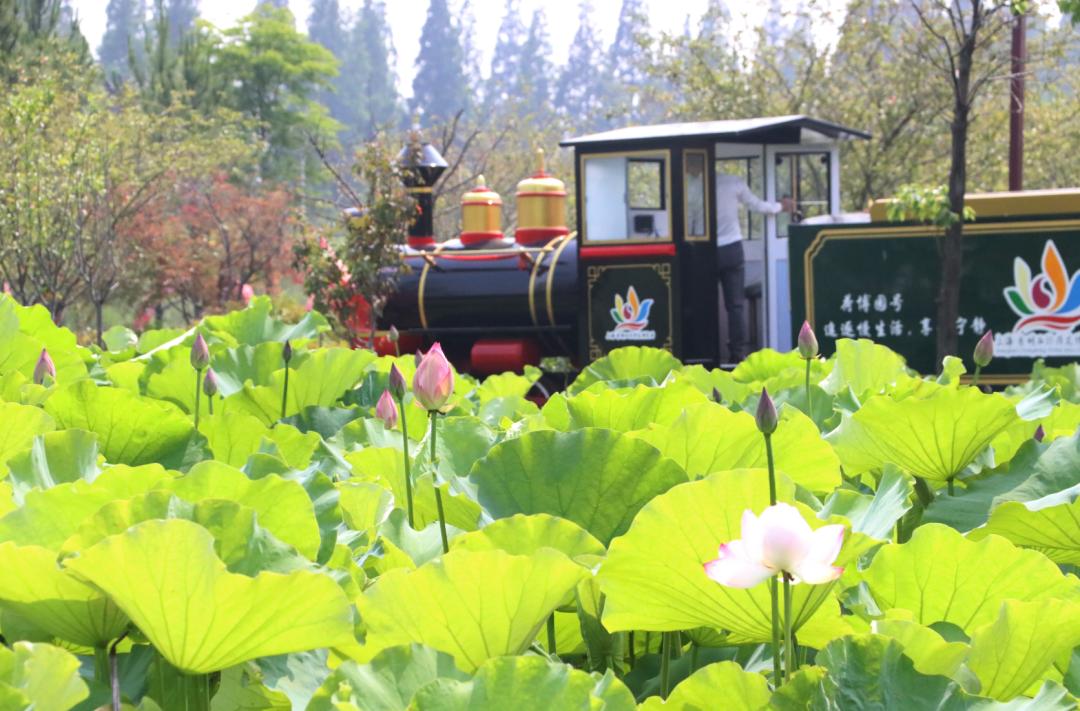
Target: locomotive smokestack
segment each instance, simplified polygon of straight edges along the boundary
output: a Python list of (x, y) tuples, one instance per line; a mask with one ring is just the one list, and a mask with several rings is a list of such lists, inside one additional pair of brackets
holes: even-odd
[(408, 141), (399, 154), (397, 160), (404, 173), (403, 180), (407, 189), (417, 201), (418, 214), (410, 225), (407, 239), (409, 247), (417, 250), (434, 247), (434, 202), (433, 187), (448, 165), (436, 148), (427, 142), (423, 141), (419, 125), (419, 117), (416, 116), (409, 134)]

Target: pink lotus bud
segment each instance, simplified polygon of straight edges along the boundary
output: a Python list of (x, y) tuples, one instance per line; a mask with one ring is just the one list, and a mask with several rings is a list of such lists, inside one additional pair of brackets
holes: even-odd
[(203, 391), (207, 396), (212, 397), (218, 393), (218, 384), (216, 375), (212, 368), (208, 368), (203, 380)]
[(384, 424), (387, 429), (393, 429), (397, 423), (399, 414), (397, 406), (389, 390), (384, 390), (377, 403), (375, 410), (376, 415)]
[(815, 358), (819, 352), (819, 347), (818, 342), (814, 333), (808, 322), (805, 320), (798, 334), (797, 343), (798, 351), (803, 359), (809, 360)]
[(776, 430), (778, 422), (778, 414), (775, 405), (768, 393), (767, 389), (763, 388), (761, 394), (756, 412), (755, 419), (757, 427), (763, 434), (770, 435)]
[(453, 369), (443, 353), (440, 345), (437, 341), (422, 359), (413, 378), (413, 392), (419, 404), (429, 411), (438, 411), (446, 404), (453, 390), (454, 382)]
[(293, 349), (291, 345), (291, 341), (287, 340), (284, 345), (282, 353), (283, 360), (287, 367), (290, 362), (293, 356)]
[(1039, 425), (1033, 435), (1033, 439), (1038, 442), (1042, 442), (1045, 437), (1045, 431), (1042, 425)]
[(246, 305), (250, 304), (251, 300), (255, 297), (255, 292), (253, 288), (248, 282), (242, 285), (241, 291), (241, 295), (242, 299)]
[(407, 388), (407, 385), (403, 375), (396, 364), (392, 364), (389, 375), (389, 390), (393, 397), (399, 401), (403, 398)]
[(41, 385), (45, 384), (45, 378), (48, 377), (54, 381), (56, 378), (56, 369), (53, 361), (45, 348), (43, 348), (36, 363), (33, 374), (33, 379), (36, 384)]
[(758, 518), (749, 510), (744, 511), (742, 519), (741, 538), (721, 545), (716, 559), (705, 563), (704, 568), (707, 576), (720, 584), (735, 588), (750, 588), (781, 574), (789, 575), (796, 583), (823, 584), (838, 579), (844, 570), (833, 565), (842, 547), (845, 527), (839, 524), (829, 525), (813, 530), (796, 507), (783, 503), (779, 503), (766, 508)]
[(200, 371), (207, 367), (210, 360), (210, 356), (207, 344), (200, 331), (196, 336), (195, 340), (192, 345), (190, 353), (190, 361), (192, 366), (195, 370)]
[(991, 331), (986, 331), (976, 344), (973, 355), (973, 359), (976, 365), (981, 368), (987, 366), (992, 360), (994, 353), (994, 343)]
[(395, 326), (391, 325), (388, 331), (388, 338), (391, 343), (397, 343), (399, 340), (399, 333)]
[(315, 303), (315, 299), (314, 295), (308, 295), (305, 304), (305, 310), (309, 312), (313, 310)]

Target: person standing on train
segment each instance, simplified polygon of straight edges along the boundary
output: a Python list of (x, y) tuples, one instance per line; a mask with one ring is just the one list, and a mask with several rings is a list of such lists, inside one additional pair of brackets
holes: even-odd
[(763, 200), (754, 195), (743, 178), (735, 175), (716, 174), (716, 224), (717, 268), (727, 313), (729, 352), (731, 361), (737, 363), (744, 359), (748, 354), (745, 283), (745, 259), (740, 222), (740, 207), (745, 206), (753, 212), (772, 214), (794, 211), (794, 201), (789, 197), (783, 197), (780, 202), (771, 202)]

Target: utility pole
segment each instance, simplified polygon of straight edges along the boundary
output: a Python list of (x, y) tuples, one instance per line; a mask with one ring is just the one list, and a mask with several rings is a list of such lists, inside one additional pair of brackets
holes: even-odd
[(1023, 187), (1024, 121), (1025, 65), (1027, 56), (1026, 45), (1026, 12), (1021, 12), (1014, 15), (1012, 34), (1010, 100), (1009, 182), (1009, 191), (1021, 191)]

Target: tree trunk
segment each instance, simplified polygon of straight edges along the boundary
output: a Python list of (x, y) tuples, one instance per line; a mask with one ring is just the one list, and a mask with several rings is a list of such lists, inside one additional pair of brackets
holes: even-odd
[(937, 302), (936, 334), (937, 357), (939, 364), (947, 355), (956, 355), (958, 350), (957, 320), (959, 316), (960, 289), (963, 270), (963, 217), (966, 188), (966, 155), (971, 105), (970, 82), (977, 35), (983, 20), (980, 0), (973, 0), (971, 28), (964, 38), (956, 57), (956, 75), (954, 79), (954, 104), (951, 128), (951, 160), (948, 184), (949, 209), (959, 218), (947, 228), (942, 238), (940, 287)]
[(94, 302), (96, 327), (97, 343), (104, 350), (105, 346), (103, 338), (103, 302)]

